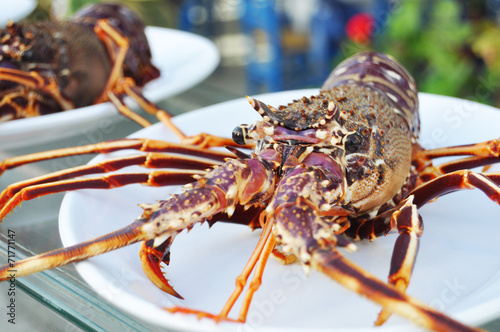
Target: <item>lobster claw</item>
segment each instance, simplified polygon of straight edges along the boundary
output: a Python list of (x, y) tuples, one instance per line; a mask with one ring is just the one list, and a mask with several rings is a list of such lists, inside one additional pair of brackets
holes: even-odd
[(139, 254), (142, 268), (147, 277), (159, 288), (165, 292), (180, 299), (184, 298), (176, 292), (165, 277), (160, 265), (161, 262), (169, 263), (170, 248), (173, 238), (169, 237), (165, 242), (155, 248), (153, 246), (153, 240), (143, 241), (141, 247)]

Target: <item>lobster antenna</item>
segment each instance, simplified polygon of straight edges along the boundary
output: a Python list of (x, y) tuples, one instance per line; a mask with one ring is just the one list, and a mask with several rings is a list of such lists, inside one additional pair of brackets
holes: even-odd
[(88, 258), (132, 244), (141, 241), (149, 239), (147, 235), (141, 228), (146, 220), (140, 219), (133, 223), (119, 230), (85, 242), (68, 247), (59, 249), (22, 260), (13, 264), (7, 264), (0, 267), (0, 281), (7, 280), (13, 273), (16, 278), (53, 268), (84, 260)]

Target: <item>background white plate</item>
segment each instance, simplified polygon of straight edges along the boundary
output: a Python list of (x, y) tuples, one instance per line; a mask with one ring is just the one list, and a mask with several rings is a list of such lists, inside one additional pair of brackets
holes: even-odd
[[(197, 84), (211, 74), (218, 64), (220, 59), (218, 51), (213, 43), (206, 38), (190, 33), (172, 29), (153, 27), (146, 27), (146, 33), (152, 51), (153, 63), (160, 69), (161, 77), (147, 84), (143, 91), (146, 97), (152, 102), (156, 102), (184, 91)], [(70, 136), (87, 128), (91, 128), (101, 123), (103, 119), (121, 116), (111, 103), (104, 103), (68, 111), (31, 118), (16, 120), (0, 124), (0, 135), (1, 149), (5, 150), (22, 147), (34, 143), (39, 144)]]
[(5, 0), (0, 2), (0, 29), (7, 25), (9, 19), (15, 22), (27, 16), (36, 8), (37, 2), (36, 0), (25, 0), (7, 1)]
[[(227, 323), (215, 324), (207, 319), (199, 321), (193, 316), (173, 315), (161, 309), (166, 306), (180, 305), (218, 313), (233, 289), (236, 276), (240, 273), (258, 240), (259, 232), (237, 225), (216, 224), (209, 230), (207, 225), (196, 227), (189, 233), (182, 232), (176, 239), (172, 248), (171, 264), (165, 269), (167, 277), (175, 288), (187, 300), (181, 301), (163, 293), (150, 283), (141, 270), (138, 257), (139, 243), (77, 264), (77, 269), (84, 279), (105, 299), (133, 315), (166, 328), (193, 331), (369, 331), (402, 331), (419, 330), (410, 323), (394, 315), (382, 328), (372, 328), (379, 308), (367, 300), (344, 289), (326, 277), (313, 270), (307, 278), (299, 265), (284, 266), (270, 259), (263, 277), (262, 288), (255, 294), (246, 325)], [(469, 324), (477, 325), (500, 315), (500, 240), (499, 207), (490, 201), (480, 192), (476, 190), (447, 195), (420, 210), (425, 226), (412, 282), (408, 290), (409, 294)], [(133, 185), (113, 190), (85, 190), (69, 193), (65, 196), (60, 213), (60, 233), (65, 247), (124, 227), (142, 214), (138, 203), (149, 203), (168, 198), (171, 188), (151, 188)], [(421, 95), (422, 141), (427, 147), (476, 142), (498, 137), (499, 112), (495, 108), (457, 99), (426, 94)], [(185, 131), (192, 134), (202, 131), (229, 136), (234, 127), (241, 123), (249, 123), (260, 118), (243, 98), (198, 110), (175, 118), (176, 123)], [(392, 249), (396, 237), (393, 235), (370, 242), (358, 243), (359, 251), (355, 253), (345, 253), (347, 257), (383, 280), (387, 277)], [(264, 95), (257, 98), (273, 105), (285, 104), (293, 99), (311, 95), (318, 90), (301, 90)], [(174, 140), (173, 135), (159, 124), (139, 131), (135, 136)], [(237, 309), (230, 316), (237, 317)]]

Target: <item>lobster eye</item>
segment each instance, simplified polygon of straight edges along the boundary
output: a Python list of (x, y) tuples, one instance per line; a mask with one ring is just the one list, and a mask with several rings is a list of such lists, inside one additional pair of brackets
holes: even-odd
[(239, 126), (235, 128), (232, 133), (232, 137), (233, 141), (237, 144), (242, 145), (246, 144), (245, 139), (245, 131), (243, 127), (241, 126)]
[(357, 133), (353, 133), (346, 136), (345, 141), (345, 148), (346, 152), (350, 153), (354, 153), (360, 149), (363, 142), (363, 140), (362, 136)]
[(21, 53), (21, 57), (22, 61), (27, 62), (32, 60), (34, 55), (34, 53), (31, 49), (27, 49)]

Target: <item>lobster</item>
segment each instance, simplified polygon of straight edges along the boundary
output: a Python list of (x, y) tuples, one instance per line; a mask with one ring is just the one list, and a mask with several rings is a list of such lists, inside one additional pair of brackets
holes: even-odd
[[(249, 104), (262, 116), (262, 121), (237, 126), (232, 133), (233, 143), (224, 151), (208, 148), (202, 144), (183, 144), (139, 138), (122, 139), (74, 148), (66, 148), (11, 158), (0, 163), (0, 172), (25, 164), (47, 159), (86, 153), (105, 153), (133, 148), (142, 153), (106, 159), (98, 163), (67, 169), (10, 185), (0, 194), (1, 219), (23, 201), (58, 192), (88, 188), (107, 189), (138, 183), (148, 186), (183, 185), (183, 192), (156, 203), (142, 204), (143, 214), (128, 226), (88, 241), (23, 260), (15, 264), (15, 278), (75, 262), (141, 241), (140, 258), (144, 273), (156, 286), (174, 297), (182, 298), (165, 277), (160, 266), (170, 262), (170, 250), (177, 235), (199, 223), (231, 222), (261, 230), (259, 241), (241, 274), (237, 277), (234, 291), (218, 314), (177, 306), (165, 309), (174, 313), (193, 314), (218, 321), (245, 322), (252, 298), (261, 283), (268, 258), (272, 255), (284, 264), (299, 262), (306, 270), (315, 269), (349, 289), (379, 304), (383, 308), (374, 324), (381, 325), (394, 313), (428, 329), (438, 331), (478, 331), (443, 314), (406, 294), (417, 255), (423, 224), (418, 209), (437, 197), (457, 190), (477, 188), (498, 204), (500, 174), (475, 172), (468, 169), (499, 162), (500, 141), (496, 139), (474, 144), (424, 150), (418, 142), (420, 128), (417, 87), (411, 75), (390, 55), (368, 52), (346, 59), (333, 70), (318, 95), (297, 99), (287, 105), (276, 108), (248, 96)], [(380, 280), (343, 256), (340, 249), (355, 250), (354, 241), (371, 240), (390, 233), (397, 234), (387, 283)], [(111, 172), (131, 165), (137, 165), (150, 169), (147, 173), (117, 173)], [(209, 141), (211, 147), (227, 145), (218, 136), (205, 135), (201, 142)], [(230, 319), (229, 314), (247, 286), (238, 317)], [(0, 266), (0, 281), (9, 278), (9, 266)], [(463, 156), (434, 166), (434, 158)], [(242, 149), (252, 147), (251, 154)]]
[(160, 71), (151, 63), (151, 51), (144, 31), (145, 25), (133, 11), (118, 3), (101, 3), (81, 8), (69, 21), (58, 21), (54, 20), (32, 23), (16, 23), (10, 22), (6, 28), (0, 32), (0, 122), (58, 112), (109, 101), (113, 102), (119, 112), (144, 126), (150, 125), (149, 121), (129, 109), (124, 102), (124, 96), (131, 96), (147, 112), (156, 114), (160, 111), (141, 94), (141, 89), (146, 83), (159, 77)]

